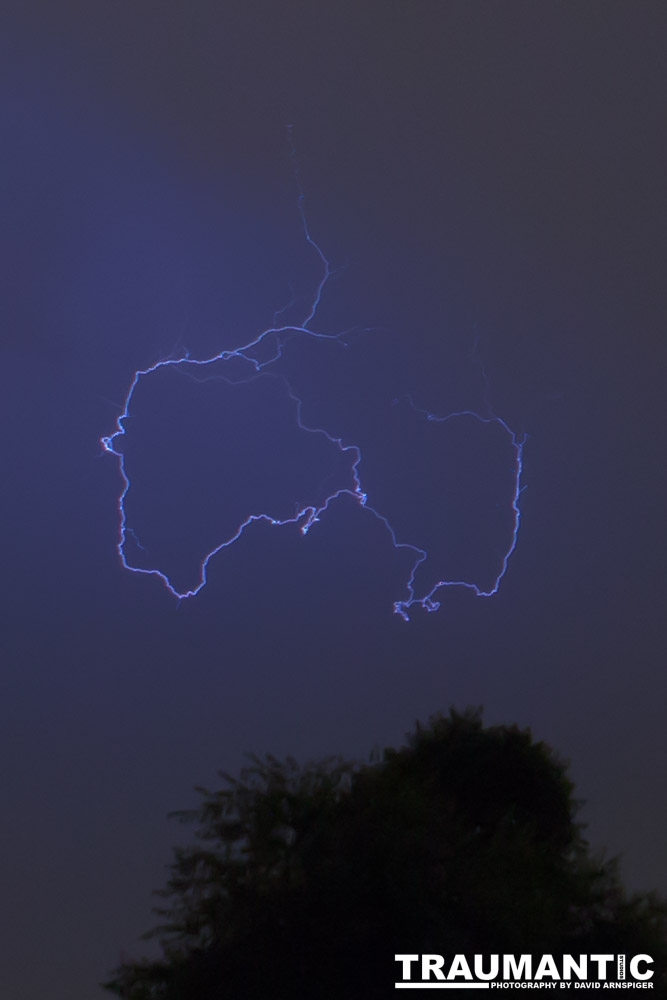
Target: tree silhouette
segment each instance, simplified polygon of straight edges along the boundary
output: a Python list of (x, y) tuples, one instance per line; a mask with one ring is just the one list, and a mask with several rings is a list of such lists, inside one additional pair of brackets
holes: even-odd
[(125, 1000), (252, 1000), (266, 997), (311, 1000), (379, 1000), (393, 993), (394, 953), (479, 954), (648, 953), (655, 959), (654, 996), (666, 989), (667, 905), (652, 895), (629, 895), (622, 887), (615, 864), (592, 855), (576, 817), (579, 806), (564, 762), (547, 746), (516, 726), (483, 727), (480, 711), (452, 712), (448, 717), (434, 716), (428, 726), (417, 725), (404, 748), (386, 750), (380, 761), (362, 767), (336, 757), (301, 769), (294, 759), (254, 758), (238, 779), (224, 773), (222, 790), (199, 789), (202, 799), (199, 809), (172, 814), (196, 826), (198, 845), (176, 849), (155, 931), (163, 951), (162, 960), (125, 963), (105, 987)]

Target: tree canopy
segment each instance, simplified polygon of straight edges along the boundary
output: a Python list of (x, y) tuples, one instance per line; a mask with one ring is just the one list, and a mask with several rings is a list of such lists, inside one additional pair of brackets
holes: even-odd
[(390, 996), (395, 976), (394, 953), (478, 954), (483, 953), (649, 953), (655, 958), (655, 988), (663, 990), (667, 955), (667, 905), (652, 895), (629, 895), (620, 883), (616, 863), (593, 855), (576, 818), (579, 808), (565, 764), (550, 747), (516, 726), (483, 726), (480, 711), (453, 712), (417, 726), (402, 749), (386, 749), (379, 760), (362, 766), (336, 757), (301, 768), (294, 759), (253, 758), (238, 778), (223, 773), (220, 790), (201, 789), (198, 809), (172, 814), (195, 827), (196, 843), (176, 849), (167, 886), (160, 891), (159, 926), (154, 930), (163, 951), (161, 960), (128, 962), (118, 968), (106, 988), (125, 1000), (252, 1000), (266, 997), (311, 1000), (372, 1000)]

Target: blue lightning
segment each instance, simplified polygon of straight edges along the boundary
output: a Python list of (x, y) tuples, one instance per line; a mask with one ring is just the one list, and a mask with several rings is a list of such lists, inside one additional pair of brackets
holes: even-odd
[[(406, 399), (414, 411), (424, 416), (429, 422), (442, 423), (461, 418), (470, 418), (483, 424), (494, 424), (500, 427), (511, 443), (514, 456), (513, 493), (511, 500), (511, 506), (513, 521), (510, 544), (502, 558), (500, 570), (491, 587), (485, 591), (472, 582), (461, 580), (439, 580), (429, 593), (421, 597), (416, 596), (414, 590), (415, 576), (420, 564), (424, 562), (428, 554), (425, 550), (419, 549), (407, 586), (409, 595), (407, 601), (398, 601), (394, 603), (394, 611), (408, 621), (411, 606), (418, 605), (428, 611), (437, 611), (441, 603), (435, 599), (435, 595), (440, 588), (453, 587), (461, 587), (469, 589), (478, 597), (489, 597), (497, 593), (501, 582), (507, 571), (510, 558), (517, 545), (521, 514), (518, 499), (525, 488), (522, 484), (523, 458), (523, 450), (527, 437), (513, 432), (505, 421), (491, 412), (486, 417), (472, 410), (457, 411), (441, 416), (431, 413), (415, 405), (410, 395)], [(385, 522), (392, 534), (395, 546), (398, 547), (394, 533), (387, 522)]]
[[(336, 500), (347, 496), (385, 526), (394, 549), (410, 551), (412, 560), (405, 598), (394, 601), (394, 611), (407, 622), (415, 605), (429, 612), (437, 611), (441, 603), (435, 596), (442, 588), (463, 587), (480, 597), (488, 597), (497, 593), (517, 543), (521, 515), (519, 501), (522, 491), (523, 453), (526, 437), (516, 434), (507, 423), (493, 412), (488, 399), (486, 374), (482, 367), (487, 415), (467, 410), (438, 415), (419, 408), (410, 396), (405, 397), (411, 408), (432, 423), (469, 419), (500, 428), (510, 444), (514, 458), (512, 495), (510, 501), (513, 521), (509, 544), (501, 559), (499, 572), (489, 589), (483, 589), (471, 581), (441, 579), (425, 595), (417, 595), (415, 579), (418, 570), (428, 557), (428, 551), (415, 544), (400, 540), (388, 519), (369, 503), (361, 482), (362, 453), (358, 445), (344, 442), (324, 429), (308, 426), (302, 418), (302, 400), (296, 396), (284, 374), (268, 371), (282, 356), (286, 342), (296, 336), (336, 342), (344, 346), (353, 329), (332, 335), (318, 332), (312, 328), (325, 290), (333, 272), (327, 256), (311, 234), (305, 210), (305, 199), (299, 176), (290, 126), (288, 132), (298, 191), (298, 213), (305, 240), (319, 259), (322, 273), (300, 321), (296, 324), (280, 325), (275, 322), (285, 309), (274, 314), (273, 324), (247, 343), (232, 350), (224, 350), (208, 358), (192, 359), (187, 351), (182, 356), (165, 358), (146, 368), (135, 371), (113, 433), (100, 439), (104, 451), (117, 459), (122, 487), (117, 503), (118, 515), (118, 554), (123, 567), (130, 572), (157, 577), (171, 594), (180, 601), (197, 595), (206, 584), (209, 564), (214, 557), (237, 541), (251, 524), (262, 522), (275, 526), (298, 525), (304, 537)], [(125, 504), (131, 485), (121, 444), (131, 412), (133, 397), (140, 382), (165, 367), (199, 382), (216, 380), (231, 384), (246, 383), (268, 378), (281, 380), (295, 409), (296, 426), (304, 433), (322, 436), (350, 461), (350, 480), (348, 485), (336, 489), (318, 505), (300, 506), (292, 516), (280, 520), (262, 511), (249, 514), (231, 535), (208, 552), (200, 563), (199, 582), (189, 590), (178, 590), (166, 573), (158, 569), (132, 565), (126, 551), (129, 537), (139, 549), (144, 549), (132, 527), (128, 524)], [(211, 367), (236, 360), (249, 367), (249, 374), (240, 379), (211, 372)], [(273, 344), (269, 356), (262, 361), (255, 354), (264, 343)]]

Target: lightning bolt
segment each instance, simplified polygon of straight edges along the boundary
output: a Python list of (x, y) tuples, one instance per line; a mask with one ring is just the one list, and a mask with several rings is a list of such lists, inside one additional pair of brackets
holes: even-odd
[[(405, 397), (412, 408), (432, 423), (469, 419), (499, 427), (507, 438), (514, 456), (513, 485), (510, 501), (513, 521), (509, 544), (501, 559), (500, 570), (491, 587), (484, 590), (471, 581), (440, 579), (427, 594), (417, 595), (415, 580), (418, 569), (428, 556), (427, 551), (419, 546), (399, 539), (388, 518), (368, 503), (368, 497), (362, 486), (360, 471), (362, 456), (360, 447), (330, 434), (326, 429), (308, 426), (303, 420), (302, 401), (293, 392), (285, 376), (269, 370), (282, 356), (285, 343), (296, 336), (337, 342), (346, 346), (346, 338), (358, 328), (333, 335), (320, 333), (313, 329), (323, 294), (332, 275), (331, 265), (320, 245), (311, 235), (305, 210), (305, 199), (292, 138), (292, 126), (288, 126), (288, 135), (298, 193), (297, 208), (305, 241), (319, 259), (321, 274), (300, 320), (295, 324), (281, 325), (276, 322), (285, 308), (274, 315), (273, 324), (244, 345), (203, 359), (192, 359), (188, 352), (179, 357), (166, 358), (134, 373), (113, 433), (100, 439), (103, 450), (116, 458), (122, 484), (118, 500), (118, 554), (123, 567), (131, 572), (157, 577), (178, 601), (196, 596), (206, 584), (208, 568), (214, 557), (234, 544), (253, 523), (262, 522), (275, 526), (298, 525), (304, 537), (335, 501), (345, 496), (351, 498), (366, 512), (384, 524), (394, 549), (411, 553), (411, 567), (404, 598), (394, 602), (394, 611), (407, 622), (415, 605), (431, 613), (441, 606), (435, 595), (445, 587), (464, 587), (478, 596), (490, 597), (497, 592), (517, 543), (520, 520), (519, 498), (522, 492), (523, 451), (526, 438), (513, 432), (505, 421), (493, 413), (488, 400), (486, 373), (482, 370), (485, 388), (486, 415), (467, 410), (438, 415), (419, 408), (410, 396)], [(233, 384), (267, 378), (280, 379), (295, 408), (297, 428), (302, 432), (322, 436), (350, 460), (350, 485), (334, 490), (320, 505), (297, 506), (294, 515), (281, 520), (261, 511), (249, 514), (230, 536), (211, 549), (201, 561), (198, 585), (186, 590), (177, 590), (167, 574), (156, 568), (148, 569), (131, 564), (126, 550), (129, 537), (142, 548), (127, 518), (126, 501), (131, 485), (121, 444), (131, 412), (134, 395), (140, 383), (166, 367), (199, 382), (215, 380)], [(231, 361), (240, 361), (249, 374), (241, 378), (231, 378), (211, 370)], [(260, 358), (268, 344), (268, 357)]]

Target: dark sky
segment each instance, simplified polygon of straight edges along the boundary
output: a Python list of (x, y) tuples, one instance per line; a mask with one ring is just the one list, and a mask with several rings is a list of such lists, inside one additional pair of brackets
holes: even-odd
[[(665, 59), (667, 12), (662, 3), (402, 2), (143, 1), (38, 3), (6, 3), (1, 46), (3, 292), (0, 303), (3, 452), (2, 694), (0, 700), (3, 818), (0, 995), (16, 1000), (94, 1000), (99, 983), (151, 924), (151, 889), (161, 886), (171, 847), (184, 833), (164, 819), (169, 810), (195, 804), (194, 784), (214, 783), (217, 768), (237, 769), (246, 750), (311, 758), (334, 752), (365, 758), (375, 746), (397, 745), (415, 720), (452, 705), (483, 704), (488, 722), (519, 722), (569, 757), (593, 843), (623, 854), (623, 874), (632, 887), (667, 889), (665, 609)], [(307, 345), (288, 359), (308, 412), (368, 441), (367, 471), (399, 518), (423, 520), (444, 557), (470, 539), (473, 561), (498, 546), (483, 507), (450, 498), (462, 471), (484, 467), (491, 495), (501, 504), (507, 475), (493, 448), (462, 433), (455, 444), (423, 443), (424, 422), (390, 404), (406, 391), (428, 411), (484, 407), (484, 371), (496, 414), (526, 434), (520, 540), (498, 594), (487, 600), (449, 589), (437, 614), (416, 611), (408, 625), (391, 611), (406, 572), (379, 523), (343, 501), (303, 538), (295, 531), (259, 527), (212, 564), (207, 588), (179, 607), (157, 580), (123, 572), (116, 556), (118, 468), (98, 443), (111, 430), (135, 371), (184, 348), (200, 359), (246, 342), (270, 324), (274, 310), (311, 289), (318, 263), (301, 239), (286, 124), (292, 124), (311, 230), (336, 268), (315, 325), (328, 334), (359, 325), (376, 331), (356, 339), (344, 366)], [(219, 454), (221, 409), (209, 423), (205, 407), (188, 441), (180, 441), (168, 390), (156, 384), (137, 399), (136, 468), (148, 469), (162, 429), (175, 446), (163, 449), (161, 470), (177, 485), (184, 458)], [(157, 467), (135, 509), (163, 542), (169, 526), (186, 556), (202, 525), (185, 489), (166, 511)], [(211, 484), (232, 499), (239, 483), (218, 463)]]

